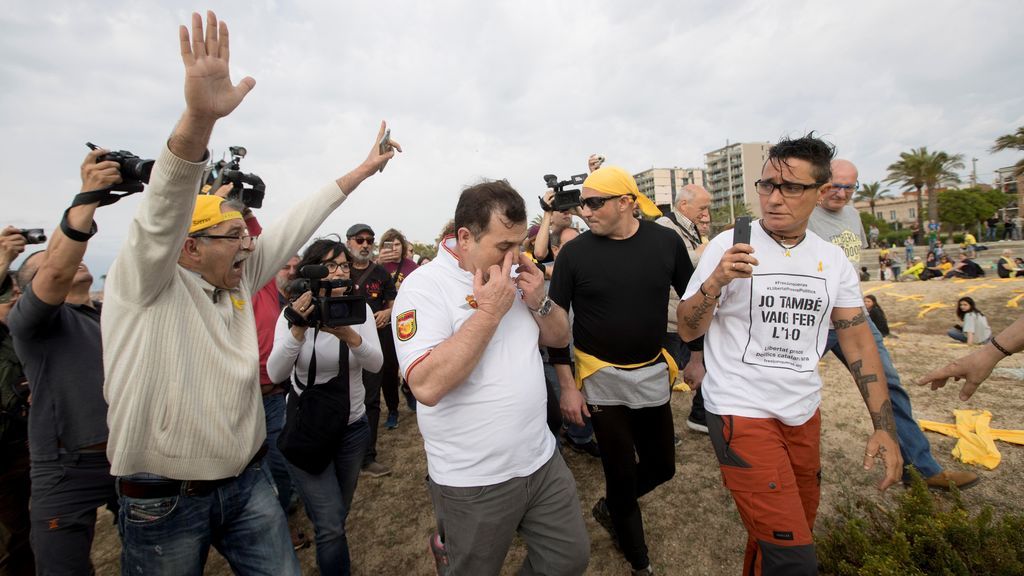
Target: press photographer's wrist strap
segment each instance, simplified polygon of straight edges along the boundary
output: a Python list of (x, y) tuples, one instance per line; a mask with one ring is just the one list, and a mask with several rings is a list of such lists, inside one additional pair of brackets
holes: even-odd
[(69, 208), (65, 211), (60, 223), (60, 227), (65, 236), (74, 241), (79, 242), (88, 242), (97, 232), (98, 228), (96, 222), (93, 221), (89, 232), (82, 232), (71, 227), (68, 221), (68, 214), (71, 208)]
[(121, 194), (115, 194), (109, 187), (103, 189), (91, 191), (83, 192), (76, 195), (72, 203), (72, 207), (86, 204), (99, 203), (99, 206), (105, 206), (115, 203), (124, 197), (139, 192), (137, 191), (128, 191)]

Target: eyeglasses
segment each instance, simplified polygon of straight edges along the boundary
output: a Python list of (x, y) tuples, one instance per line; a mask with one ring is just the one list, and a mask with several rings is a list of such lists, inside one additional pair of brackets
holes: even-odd
[(784, 197), (798, 197), (804, 194), (805, 190), (817, 188), (825, 184), (825, 182), (817, 182), (812, 184), (808, 184), (785, 182), (778, 184), (769, 181), (761, 180), (756, 180), (755, 187), (758, 194), (765, 196), (770, 196), (777, 188)]
[(333, 261), (327, 261), (322, 263), (327, 269), (329, 273), (333, 273), (339, 269), (346, 271), (350, 270), (350, 264), (347, 262), (342, 263), (338, 263)]
[(859, 181), (853, 184), (849, 185), (845, 185), (832, 183), (830, 188), (833, 190), (841, 190), (845, 192), (856, 191), (859, 189)]
[[(607, 197), (598, 197), (580, 198), (580, 206), (590, 209), (592, 212), (600, 209), (609, 201), (621, 196), (609, 196)], [(635, 199), (633, 195), (629, 193), (628, 197)]]
[(357, 243), (355, 244), (361, 245), (368, 244), (372, 245), (375, 241), (374, 237), (353, 237), (348, 239)]
[(229, 240), (241, 243), (241, 248), (247, 250), (253, 248), (258, 237), (247, 234), (241, 236), (231, 235), (194, 235), (193, 238), (203, 238), (219, 240)]

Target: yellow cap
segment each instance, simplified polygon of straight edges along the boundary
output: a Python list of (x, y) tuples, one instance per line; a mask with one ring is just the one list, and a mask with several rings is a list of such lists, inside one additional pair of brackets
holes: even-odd
[(192, 217), (192, 222), (188, 232), (191, 234), (212, 227), (224, 221), (235, 219), (242, 219), (241, 213), (237, 211), (221, 212), (220, 204), (225, 200), (219, 196), (209, 195), (198, 195)]
[(648, 197), (640, 192), (632, 175), (620, 167), (612, 166), (607, 166), (598, 169), (591, 173), (583, 183), (583, 187), (593, 189), (605, 194), (614, 196), (633, 195), (639, 207), (644, 214), (650, 217), (659, 217), (663, 214)]

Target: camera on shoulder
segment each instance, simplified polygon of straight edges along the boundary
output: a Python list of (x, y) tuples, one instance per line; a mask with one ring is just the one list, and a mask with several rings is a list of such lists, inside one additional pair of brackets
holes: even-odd
[(240, 168), (240, 162), (247, 154), (246, 148), (239, 146), (230, 146), (229, 151), (231, 160), (221, 160), (211, 165), (204, 189), (212, 194), (224, 184), (232, 184), (232, 189), (226, 198), (230, 200), (240, 200), (247, 208), (261, 209), (265, 194), (266, 186), (260, 177), (255, 174), (242, 172)]
[(289, 285), (288, 292), (294, 298), (308, 291), (312, 294), (311, 306), (313, 310), (308, 317), (304, 317), (290, 306), (284, 309), (284, 317), (291, 325), (316, 328), (345, 326), (361, 324), (366, 321), (366, 300), (361, 296), (348, 295), (332, 296), (333, 290), (340, 288), (350, 288), (353, 283), (349, 280), (325, 280), (328, 274), (327, 266), (322, 265), (306, 265), (299, 270), (298, 278)]

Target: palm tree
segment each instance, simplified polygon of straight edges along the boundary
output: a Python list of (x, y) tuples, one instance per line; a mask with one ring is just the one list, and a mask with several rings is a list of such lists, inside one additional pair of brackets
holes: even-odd
[(869, 203), (872, 217), (875, 215), (875, 209), (876, 201), (888, 197), (890, 191), (888, 189), (884, 190), (879, 190), (881, 184), (877, 182), (865, 184), (859, 189), (854, 199), (856, 201), (862, 201), (867, 200)]
[(930, 220), (938, 221), (937, 189), (946, 184), (959, 182), (960, 179), (955, 170), (964, 168), (962, 153), (951, 155), (945, 152), (928, 152), (927, 147), (921, 147), (900, 154), (900, 161), (892, 164), (888, 167), (889, 173), (886, 182), (902, 183), (906, 188), (914, 188), (918, 195), (918, 224), (920, 229), (924, 230), (922, 209), (923, 205), (922, 189), (927, 189), (928, 197), (928, 214)]
[[(1015, 150), (1024, 151), (1024, 126), (1018, 128), (1015, 133), (1001, 136), (997, 139), (990, 152), (995, 153), (1006, 150), (1015, 149)], [(1024, 158), (1016, 162), (1015, 166), (1014, 175), (1017, 178), (1024, 176)]]

